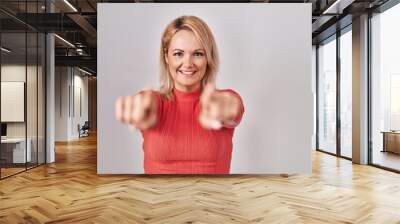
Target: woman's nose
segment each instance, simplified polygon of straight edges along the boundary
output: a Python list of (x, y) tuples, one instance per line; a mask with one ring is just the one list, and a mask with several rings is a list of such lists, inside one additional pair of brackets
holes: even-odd
[(186, 55), (188, 56), (185, 56), (183, 61), (183, 65), (188, 66), (192, 66), (193, 64), (193, 60), (191, 56), (190, 55)]

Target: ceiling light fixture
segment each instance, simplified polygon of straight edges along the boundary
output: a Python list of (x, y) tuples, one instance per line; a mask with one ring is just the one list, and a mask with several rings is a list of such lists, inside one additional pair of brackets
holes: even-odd
[(7, 53), (10, 53), (12, 51), (4, 47), (1, 47), (1, 51), (3, 51)]
[(324, 11), (322, 14), (342, 14), (344, 9), (349, 6), (349, 5), (355, 1), (356, 0), (337, 0), (325, 10)]
[(74, 45), (65, 39), (60, 36), (56, 34), (54, 34), (56, 37), (68, 45), (74, 48), (75, 48), (75, 45)]
[(76, 51), (78, 54), (79, 55), (83, 55), (83, 49), (79, 48), (77, 48)]
[(64, 1), (74, 12), (78, 12), (78, 10), (69, 2), (67, 1), (69, 0), (64, 0)]
[(334, 9), (341, 0), (337, 0), (325, 10), (324, 11), (322, 14), (326, 14), (331, 13), (332, 9)]
[(90, 75), (88, 76), (92, 76), (92, 74), (87, 71), (82, 69), (78, 67), (78, 71), (79, 70), (84, 73)]

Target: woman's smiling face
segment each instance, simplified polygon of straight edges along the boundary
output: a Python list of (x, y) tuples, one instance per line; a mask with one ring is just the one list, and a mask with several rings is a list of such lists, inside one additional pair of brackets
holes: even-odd
[(206, 72), (207, 66), (207, 62), (206, 53), (204, 48), (193, 33), (193, 32), (186, 30), (180, 30), (173, 36), (171, 40), (169, 45), (168, 52), (165, 56), (165, 60), (168, 65), (169, 72), (173, 79), (175, 88), (181, 91), (186, 92), (191, 92), (196, 90), (201, 87), (201, 82)]

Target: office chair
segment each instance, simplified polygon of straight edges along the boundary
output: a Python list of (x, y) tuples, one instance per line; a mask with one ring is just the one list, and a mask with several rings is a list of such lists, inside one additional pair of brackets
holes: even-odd
[(88, 133), (90, 128), (89, 121), (85, 121), (84, 125), (81, 127), (79, 128), (78, 126), (79, 130), (79, 138), (82, 137), (86, 137), (90, 134)]

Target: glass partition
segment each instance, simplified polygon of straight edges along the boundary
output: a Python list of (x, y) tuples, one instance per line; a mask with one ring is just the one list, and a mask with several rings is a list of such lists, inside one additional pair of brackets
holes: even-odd
[(27, 60), (27, 79), (26, 83), (27, 87), (26, 111), (27, 115), (27, 138), (26, 140), (28, 145), (26, 149), (32, 153), (30, 153), (31, 159), (27, 164), (28, 168), (36, 166), (38, 162), (38, 151), (37, 136), (38, 128), (37, 124), (38, 120), (37, 108), (38, 104), (37, 100), (38, 96), (38, 90), (37, 86), (38, 74), (38, 36), (37, 32), (28, 32), (27, 35), (27, 53), (28, 51)]
[(38, 37), (38, 62), (37, 69), (38, 67), (37, 84), (37, 103), (38, 101), (37, 110), (37, 126), (38, 130), (37, 137), (37, 143), (38, 153), (37, 160), (39, 165), (45, 163), (45, 157), (46, 159), (45, 150), (45, 109), (45, 95), (46, 91), (45, 90), (46, 86), (45, 81), (46, 81), (45, 76), (46, 55), (45, 48), (46, 43), (45, 34), (39, 32)]
[(372, 97), (371, 102), (372, 106), (371, 117), (372, 123), (371, 127), (372, 143), (372, 162), (373, 164), (400, 171), (400, 65), (399, 60), (400, 44), (399, 40), (400, 36), (398, 29), (400, 21), (400, 3), (384, 12), (373, 16), (371, 20), (372, 48), (372, 54), (371, 93)]
[(2, 168), (1, 172), (2, 178), (22, 171), (26, 169), (26, 162), (31, 162), (31, 151), (26, 149), (26, 112), (25, 108), (26, 98), (26, 81), (27, 67), (26, 62), (27, 58), (26, 37), (26, 32), (21, 32), (17, 33), (1, 33), (1, 44), (2, 48), (1, 57), (1, 108), (0, 106), (1, 114), (2, 136), (0, 149), (1, 153)]
[[(0, 42), (1, 52), (0, 59), (1, 103), (0, 110), (1, 132), (2, 134), (0, 148), (0, 177), (1, 179), (41, 164), (45, 163), (45, 64), (46, 56), (45, 47), (46, 43), (45, 34), (33, 27), (15, 18), (23, 15), (27, 12), (30, 13), (41, 13), (45, 12), (45, 1), (0, 1), (0, 7), (15, 10), (14, 13), (6, 14), (0, 11)], [(33, 16), (32, 19), (38, 18)]]
[(318, 92), (318, 107), (319, 105), (318, 114), (318, 148), (324, 151), (336, 154), (336, 40), (335, 36), (329, 39), (326, 43), (322, 43), (318, 48)]
[(340, 113), (341, 129), (340, 133), (341, 137), (341, 145), (340, 149), (341, 155), (350, 158), (352, 157), (352, 37), (351, 26), (341, 34), (340, 39)]

